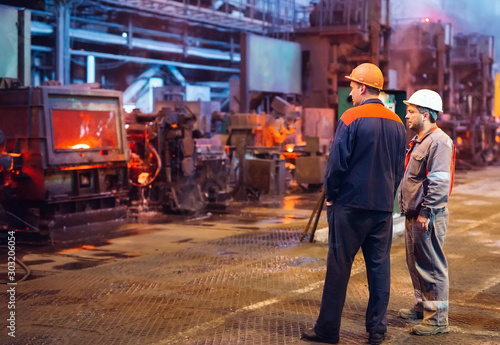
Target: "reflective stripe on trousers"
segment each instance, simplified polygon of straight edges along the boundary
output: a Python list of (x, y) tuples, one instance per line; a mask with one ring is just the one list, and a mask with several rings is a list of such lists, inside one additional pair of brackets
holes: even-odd
[(434, 325), (448, 325), (448, 302), (449, 290), (448, 267), (446, 259), (442, 248), (448, 224), (448, 211), (445, 207), (445, 209), (433, 215), (429, 224), (429, 231), (425, 232), (421, 231), (416, 225), (416, 218), (406, 218), (405, 226), (406, 258), (417, 302), (414, 307), (416, 311), (423, 311), (424, 316), (423, 323)]

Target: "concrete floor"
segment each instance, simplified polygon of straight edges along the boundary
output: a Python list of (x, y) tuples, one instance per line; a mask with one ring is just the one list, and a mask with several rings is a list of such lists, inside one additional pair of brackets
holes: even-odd
[[(309, 344), (300, 340), (301, 331), (313, 326), (319, 309), (324, 277), (327, 246), (323, 243), (300, 243), (299, 239), (318, 196), (317, 192), (289, 195), (278, 200), (267, 198), (256, 204), (234, 204), (228, 214), (214, 214), (201, 217), (163, 216), (144, 214), (136, 218), (58, 231), (53, 237), (54, 245), (30, 246), (18, 244), (17, 254), (32, 270), (30, 277), (16, 286), (16, 338), (9, 337), (5, 320), (0, 331), (0, 343), (5, 344), (250, 344)], [(413, 304), (412, 288), (405, 261), (404, 238), (399, 234), (395, 234), (392, 252), (392, 286), (389, 316), (388, 344), (500, 344), (500, 167), (491, 167), (476, 171), (458, 172), (450, 204), (450, 224), (445, 244), (450, 273), (450, 334), (430, 337), (419, 337), (408, 333), (414, 322), (397, 319), (397, 310)], [(364, 315), (368, 297), (365, 271), (362, 257), (358, 256), (353, 267), (342, 323), (341, 344), (364, 344), (367, 338), (364, 328)], [(0, 294), (1, 320), (8, 318), (8, 295)], [(18, 266), (16, 270), (18, 280), (25, 272)], [(2, 279), (6, 278), (6, 265), (2, 265)], [(2, 249), (2, 260), (6, 263), (6, 251)], [(319, 227), (326, 226), (325, 219), (321, 219)]]

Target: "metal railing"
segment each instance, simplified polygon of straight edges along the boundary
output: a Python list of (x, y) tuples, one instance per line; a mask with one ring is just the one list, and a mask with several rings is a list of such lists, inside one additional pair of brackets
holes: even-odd
[(377, 8), (374, 4), (373, 0), (321, 0), (317, 2), (312, 2), (309, 6), (298, 9), (295, 18), (295, 24), (294, 28), (297, 30), (304, 29), (337, 29), (348, 30), (352, 29), (361, 30), (368, 30), (370, 20), (375, 19), (383, 25), (387, 25), (388, 17), (388, 8), (389, 4), (388, 0), (381, 0), (377, 4), (379, 7), (379, 13), (370, 13), (373, 9)]

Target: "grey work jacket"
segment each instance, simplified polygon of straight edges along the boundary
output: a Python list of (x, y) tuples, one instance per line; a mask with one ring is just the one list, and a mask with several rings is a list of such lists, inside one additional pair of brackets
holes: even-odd
[(436, 127), (427, 132), (422, 138), (414, 137), (407, 154), (407, 161), (403, 177), (399, 189), (399, 196), (398, 196), (401, 213), (411, 216), (415, 216), (420, 215), (427, 218), (446, 207), (453, 183), (455, 151), (454, 143), (449, 136), (440, 129)]

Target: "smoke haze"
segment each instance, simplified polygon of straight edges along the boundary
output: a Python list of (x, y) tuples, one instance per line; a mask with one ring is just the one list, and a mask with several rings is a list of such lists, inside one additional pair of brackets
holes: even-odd
[(393, 25), (399, 22), (405, 22), (414, 21), (428, 17), (434, 22), (439, 20), (445, 23), (452, 23), (452, 29), (453, 35), (460, 33), (466, 34), (479, 33), (485, 35), (490, 35), (495, 37), (495, 63), (494, 67), (496, 71), (500, 71), (500, 1), (496, 0), (391, 0), (391, 18)]

